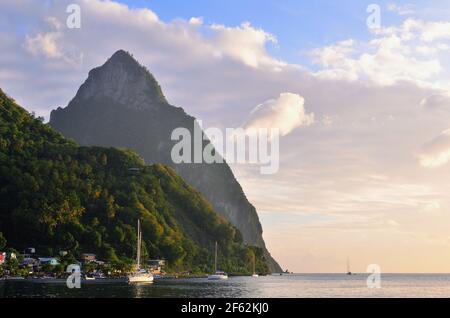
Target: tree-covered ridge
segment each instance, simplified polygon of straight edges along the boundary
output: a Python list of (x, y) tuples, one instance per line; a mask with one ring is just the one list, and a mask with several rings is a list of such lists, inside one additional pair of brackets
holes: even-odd
[(261, 272), (267, 272), (261, 249), (244, 246), (240, 232), (218, 215), (202, 195), (187, 184), (170, 168), (162, 165), (146, 166), (141, 158), (131, 151), (112, 148), (82, 147), (64, 137), (17, 105), (0, 90), (0, 230), (10, 246), (19, 250), (31, 246), (36, 247), (42, 254), (53, 255), (64, 249), (75, 256), (88, 252), (96, 253), (101, 258), (109, 262), (130, 262), (136, 251), (136, 223), (140, 218), (143, 232), (143, 257), (166, 258), (171, 270), (186, 270), (196, 272), (211, 271), (213, 242), (218, 240), (220, 248), (219, 263), (223, 269), (230, 272), (245, 273), (251, 270), (252, 253), (257, 253), (257, 269)]

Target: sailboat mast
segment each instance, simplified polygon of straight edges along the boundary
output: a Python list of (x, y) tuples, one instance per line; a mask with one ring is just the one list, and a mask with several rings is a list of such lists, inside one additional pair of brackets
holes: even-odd
[(137, 261), (136, 259), (138, 269), (140, 268), (141, 246), (141, 237), (140, 224), (140, 220), (138, 219), (137, 236)]
[(142, 254), (142, 231), (140, 226), (139, 237), (139, 265), (141, 264)]
[(215, 243), (215, 261), (214, 268), (214, 272), (217, 272), (217, 240)]
[(350, 273), (350, 261), (348, 256), (347, 259), (347, 273)]
[(257, 273), (255, 271), (255, 260), (256, 256), (255, 258), (255, 253), (253, 253), (253, 274)]

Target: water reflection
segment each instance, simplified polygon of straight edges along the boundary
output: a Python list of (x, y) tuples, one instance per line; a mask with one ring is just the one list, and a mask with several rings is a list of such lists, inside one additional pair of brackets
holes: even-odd
[(117, 297), (128, 298), (132, 297), (143, 298), (171, 297), (186, 298), (246, 297), (251, 298), (280, 297), (450, 297), (450, 275), (401, 275), (387, 274), (382, 276), (382, 289), (370, 289), (366, 287), (366, 275), (347, 276), (342, 274), (317, 274), (315, 275), (294, 275), (272, 276), (255, 278), (247, 277), (233, 277), (224, 281), (209, 281), (205, 279), (170, 279), (157, 281), (150, 285), (133, 285), (119, 284), (97, 285), (82, 285), (82, 289), (69, 289), (63, 284), (40, 284), (25, 282), (0, 282), (0, 297)]

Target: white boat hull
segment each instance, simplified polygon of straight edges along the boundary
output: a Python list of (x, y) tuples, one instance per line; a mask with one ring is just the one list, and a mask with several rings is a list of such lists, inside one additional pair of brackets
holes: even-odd
[(208, 280), (224, 280), (228, 279), (228, 276), (226, 275), (213, 274), (215, 275), (210, 275), (208, 276)]
[(149, 274), (139, 274), (135, 275), (131, 275), (127, 277), (127, 280), (129, 284), (138, 283), (152, 283), (154, 279), (153, 275)]

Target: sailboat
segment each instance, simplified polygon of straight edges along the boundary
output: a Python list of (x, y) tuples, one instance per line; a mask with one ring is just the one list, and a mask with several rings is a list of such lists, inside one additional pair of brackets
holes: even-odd
[(141, 256), (142, 238), (142, 234), (140, 226), (140, 220), (138, 220), (137, 231), (137, 248), (136, 267), (135, 271), (127, 276), (127, 279), (128, 283), (152, 283), (153, 281), (153, 275), (146, 270), (145, 269), (141, 269), (140, 262), (141, 264)]
[(347, 258), (347, 271), (346, 275), (350, 275), (348, 276), (352, 275), (352, 273), (350, 269), (350, 262), (348, 256)]
[(215, 257), (214, 270), (214, 274), (208, 276), (208, 280), (221, 280), (228, 279), (228, 276), (226, 272), (220, 271), (217, 270), (217, 252), (218, 246), (216, 241), (215, 244)]
[(253, 254), (253, 272), (252, 277), (255, 278), (259, 277), (260, 276), (256, 273), (255, 269), (256, 257), (254, 253)]

